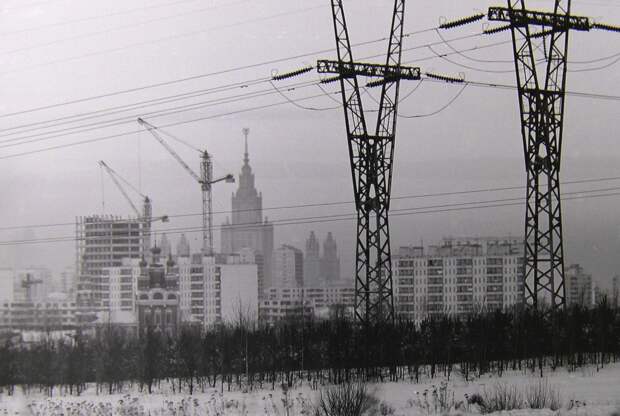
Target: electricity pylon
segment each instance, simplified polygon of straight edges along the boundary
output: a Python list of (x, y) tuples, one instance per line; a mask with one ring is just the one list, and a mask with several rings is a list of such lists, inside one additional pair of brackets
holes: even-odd
[(493, 7), (488, 10), (488, 20), (507, 22), (511, 31), (519, 99), (523, 145), (527, 175), (526, 197), (524, 294), (526, 303), (538, 309), (544, 302), (549, 302), (552, 309), (564, 307), (566, 302), (565, 291), (562, 223), (560, 189), (560, 173), (569, 34), (570, 30), (588, 31), (592, 28), (617, 31), (616, 27), (593, 23), (586, 17), (570, 15), (571, 0), (554, 0), (553, 12), (534, 11), (526, 9), (524, 0), (507, 0), (508, 7)]
[[(317, 72), (338, 74), (333, 80), (339, 80), (344, 111), (357, 214), (357, 232), (355, 300), (355, 318), (365, 325), (379, 321), (394, 321), (392, 273), (388, 216), (390, 200), (399, 87), (401, 79), (415, 80), (420, 79), (420, 68), (401, 66), (401, 57), (405, 0), (395, 0), (386, 63), (382, 64), (354, 63), (343, 7), (342, 0), (331, 0), (338, 61), (323, 60), (317, 61)], [(366, 86), (382, 86), (375, 133), (369, 135), (357, 75), (376, 78)]]

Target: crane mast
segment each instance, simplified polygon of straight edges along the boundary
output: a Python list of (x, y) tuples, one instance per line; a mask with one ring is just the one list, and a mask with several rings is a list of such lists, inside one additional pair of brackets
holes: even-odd
[(203, 242), (203, 249), (206, 255), (210, 255), (213, 253), (212, 214), (212, 197), (211, 184), (213, 175), (212, 174), (212, 163), (209, 153), (205, 150), (201, 156), (201, 173), (202, 209), (203, 215), (202, 220)]
[[(162, 222), (167, 222), (169, 217), (165, 216), (154, 219), (152, 216), (152, 204), (150, 198), (143, 194), (102, 160), (100, 160), (99, 165), (104, 168), (112, 180), (129, 204), (136, 215), (141, 221), (143, 226), (142, 233), (143, 238), (142, 245), (142, 254), (146, 255), (150, 252), (151, 242), (151, 232), (153, 220), (154, 221), (162, 220)], [(143, 198), (143, 210), (141, 213), (120, 182), (123, 182)]]
[(153, 136), (194, 179), (200, 185), (202, 200), (202, 230), (203, 240), (202, 251), (204, 255), (213, 255), (213, 235), (212, 230), (213, 226), (212, 213), (212, 185), (221, 181), (234, 182), (234, 178), (232, 174), (228, 174), (218, 179), (213, 179), (211, 155), (205, 150), (201, 152), (200, 175), (197, 174), (163, 138), (160, 134), (157, 127), (138, 117), (138, 123), (147, 129)]

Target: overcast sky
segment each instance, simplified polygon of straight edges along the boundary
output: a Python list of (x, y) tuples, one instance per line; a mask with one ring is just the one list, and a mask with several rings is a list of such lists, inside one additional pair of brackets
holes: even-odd
[[(329, 0), (248, 1), (164, 0), (85, 1), (71, 0), (0, 0), (0, 227), (73, 222), (76, 216), (103, 213), (129, 216), (131, 209), (107, 176), (102, 179), (97, 161), (102, 159), (153, 199), (155, 215), (200, 212), (200, 190), (191, 178), (147, 132), (141, 132), (134, 118), (141, 115), (157, 126), (197, 119), (203, 120), (171, 126), (165, 130), (214, 155), (216, 175), (240, 172), (243, 149), (242, 127), (250, 127), (250, 158), (265, 207), (353, 200), (342, 110), (315, 85), (288, 91), (286, 86), (319, 78), (315, 72), (277, 84), (290, 100), (322, 95), (299, 103), (314, 110), (287, 104), (243, 112), (239, 111), (286, 101), (268, 82), (110, 114), (42, 130), (43, 122), (64, 123), (67, 117), (269, 77), (273, 70), (284, 72), (336, 55), (334, 51), (305, 55), (335, 47)], [(468, 86), (452, 104), (433, 116), (398, 120), (393, 197), (523, 185), (525, 176), (516, 91)], [(509, 32), (480, 37), (482, 22), (442, 33), (456, 49), (469, 51), (443, 59), (434, 55), (451, 52), (434, 31), (442, 16), (450, 19), (470, 15), (505, 2), (436, 0), (407, 2), (405, 32), (416, 32), (405, 39), (403, 61), (427, 71), (453, 75), (464, 74), (467, 80), (508, 84), (515, 83)], [(618, 135), (619, 101), (571, 96), (567, 97), (562, 181), (620, 176)], [(580, 263), (603, 283), (619, 271), (620, 231), (620, 196), (565, 201), (563, 208), (566, 264)], [(446, 236), (523, 235), (523, 205), (391, 217), (393, 250), (404, 244), (433, 243)], [(620, 96), (620, 35), (610, 32), (572, 33), (569, 60), (573, 61), (568, 78), (568, 90)], [(353, 44), (387, 37), (393, 1), (347, 0), (345, 6)], [(302, 246), (311, 229), (323, 240), (328, 230), (335, 232), (345, 272), (351, 273), (354, 249), (354, 221), (342, 221), (276, 226), (276, 242)], [(459, 93), (461, 87), (428, 82), (402, 82), (400, 114), (407, 117), (439, 111)], [(74, 263), (73, 242), (0, 247), (0, 261), (7, 265), (46, 265), (56, 270)], [(399, 209), (523, 197), (524, 189), (446, 197), (396, 199), (392, 207), (395, 214)], [(573, 11), (609, 23), (620, 23), (620, 4), (611, 0), (574, 0)], [(265, 210), (271, 220), (353, 213), (352, 204), (318, 208)], [(0, 231), (0, 242), (23, 238), (72, 237), (74, 226)], [(220, 71), (224, 73), (37, 111), (27, 110)], [(235, 185), (220, 183), (214, 190), (214, 210), (227, 211)], [(564, 185), (563, 192), (620, 187), (620, 180)], [(385, 40), (354, 49), (359, 60), (386, 52)], [(198, 154), (178, 142), (169, 141), (197, 171)], [(166, 228), (199, 226), (201, 217), (173, 218)], [(54, 150), (46, 148), (122, 134), (128, 135)], [(223, 103), (222, 99), (256, 92), (265, 96)], [(530, 1), (531, 8), (549, 8), (552, 1)], [(181, 107), (183, 111), (163, 116), (148, 113)], [(377, 90), (366, 95), (366, 107), (372, 110)], [(187, 235), (197, 250), (200, 234)], [(186, 105), (216, 100), (190, 111)], [(215, 224), (223, 223), (226, 214), (215, 214)], [(469, 49), (494, 43), (500, 44), (473, 52)], [(75, 126), (90, 130), (67, 135)], [(254, 65), (292, 56), (291, 60)], [(327, 85), (326, 92), (334, 92), (338, 85)]]

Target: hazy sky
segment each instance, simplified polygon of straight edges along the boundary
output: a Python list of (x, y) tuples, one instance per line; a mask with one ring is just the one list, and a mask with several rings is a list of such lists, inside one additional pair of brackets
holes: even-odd
[[(0, 2), (0, 227), (73, 222), (76, 216), (100, 213), (127, 215), (132, 211), (107, 176), (103, 178), (103, 210), (101, 173), (96, 161), (102, 159), (153, 198), (155, 214), (183, 214), (200, 212), (199, 187), (147, 132), (142, 132), (134, 119), (142, 114), (156, 126), (196, 119), (204, 120), (169, 127), (165, 130), (197, 147), (206, 148), (215, 156), (215, 174), (240, 173), (243, 148), (241, 128), (250, 127), (250, 157), (265, 207), (353, 200), (342, 110), (326, 95), (299, 103), (316, 110), (306, 110), (287, 104), (246, 112), (238, 111), (285, 101), (267, 82), (124, 111), (43, 129), (43, 122), (65, 123), (66, 117), (268, 77), (275, 69), (284, 72), (336, 55), (334, 51), (261, 65), (254, 64), (331, 49), (334, 43), (329, 0), (247, 1), (154, 0), (96, 1), (58, 0), (7, 0)], [(516, 91), (467, 87), (454, 103), (433, 117), (399, 118), (393, 190), (394, 197), (525, 184)], [(562, 181), (620, 176), (618, 135), (619, 101), (568, 96), (567, 100)], [(566, 263), (582, 263), (601, 282), (619, 271), (620, 231), (619, 196), (565, 201), (563, 208)], [(436, 242), (445, 236), (523, 234), (523, 205), (471, 210), (392, 216), (393, 250), (400, 245)], [(442, 59), (434, 55), (451, 52), (434, 31), (429, 30), (406, 37), (402, 62), (419, 65), (423, 70), (454, 75), (463, 72), (468, 80), (514, 84), (511, 44), (507, 43)], [(614, 32), (572, 33), (569, 57), (572, 62), (568, 90), (620, 96), (620, 35)], [(405, 32), (418, 32), (438, 26), (441, 16), (457, 19), (505, 2), (435, 0), (407, 2)], [(392, 0), (347, 0), (345, 6), (353, 44), (388, 36)], [(322, 240), (330, 229), (338, 241), (344, 271), (350, 272), (354, 249), (354, 221), (276, 226), (276, 243), (286, 242), (302, 247), (310, 229)], [(442, 108), (460, 91), (460, 87), (428, 82), (402, 83), (400, 114), (404, 116), (427, 114)], [(74, 262), (73, 242), (0, 247), (0, 261), (48, 265), (57, 270)], [(426, 198), (395, 199), (392, 210), (522, 197), (524, 190)], [(449, 43), (460, 50), (509, 41), (509, 34), (465, 37), (482, 32), (482, 22), (441, 33), (447, 38), (465, 38)], [(573, 12), (620, 25), (620, 4), (611, 0), (574, 0)], [(271, 221), (353, 213), (351, 204), (318, 208), (265, 210)], [(157, 87), (14, 115), (10, 113), (231, 69), (237, 70)], [(295, 99), (323, 94), (316, 86), (287, 91), (285, 86), (318, 79), (315, 72), (277, 84), (288, 98)], [(237, 185), (221, 184), (214, 191), (215, 211), (230, 210), (230, 195)], [(31, 228), (37, 238), (74, 236), (74, 226)], [(620, 180), (566, 185), (563, 192), (620, 187)], [(132, 134), (87, 144), (12, 157), (16, 154), (124, 133)], [(386, 52), (385, 40), (354, 49), (359, 59)], [(0, 242), (33, 237), (28, 230), (0, 230)], [(171, 139), (170, 143), (197, 170), (198, 154)], [(201, 217), (173, 218), (166, 228), (199, 226)], [(251, 93), (265, 96), (223, 103), (222, 99)], [(181, 107), (183, 111), (161, 117), (148, 113)], [(378, 91), (371, 90), (365, 105), (371, 110)], [(531, 7), (548, 8), (552, 1), (530, 1)], [(91, 130), (68, 135), (69, 129), (79, 125)], [(198, 249), (199, 233), (190, 233), (190, 242)], [(215, 224), (223, 222), (226, 214), (215, 214)], [(325, 91), (334, 92), (338, 85), (328, 85)], [(189, 111), (188, 103), (203, 106)]]

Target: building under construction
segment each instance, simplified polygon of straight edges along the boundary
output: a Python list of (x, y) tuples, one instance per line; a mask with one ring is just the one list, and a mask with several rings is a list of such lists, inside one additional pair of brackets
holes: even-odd
[(76, 221), (76, 270), (79, 277), (78, 286), (78, 304), (88, 300), (92, 301), (92, 305), (106, 309), (110, 306), (109, 291), (109, 277), (104, 275), (104, 268), (121, 267), (123, 258), (140, 258), (148, 256), (150, 245), (151, 223), (143, 218), (125, 218), (117, 216), (96, 216), (78, 217)]

